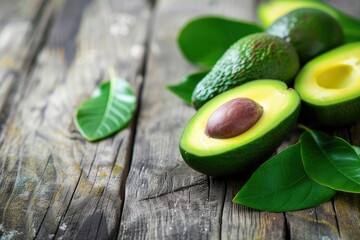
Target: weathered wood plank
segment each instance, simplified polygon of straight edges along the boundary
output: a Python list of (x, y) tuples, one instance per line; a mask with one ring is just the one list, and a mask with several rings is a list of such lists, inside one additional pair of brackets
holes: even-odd
[(20, 78), (21, 72), (26, 72), (31, 62), (36, 56), (36, 51), (41, 45), (41, 40), (43, 37), (50, 18), (53, 14), (54, 4), (43, 0), (33, 0), (31, 1), (17, 0), (12, 1), (8, 0), (0, 1), (0, 77), (0, 108), (2, 111), (2, 117), (0, 121), (3, 122), (7, 114), (9, 106), (6, 105), (7, 103), (11, 105), (12, 100), (11, 96), (13, 92), (13, 88), (17, 87), (18, 79)]
[(222, 239), (285, 239), (286, 235), (284, 217), (282, 213), (272, 213), (256, 211), (238, 204), (234, 204), (231, 202), (244, 183), (244, 179), (227, 180), (226, 196), (224, 204), (224, 209), (222, 219), (222, 231), (221, 233)]
[[(357, 195), (338, 195), (335, 199), (335, 204), (329, 202), (312, 209), (282, 214), (276, 213), (259, 212), (242, 206), (232, 204), (231, 200), (240, 188), (244, 180), (229, 180), (208, 178), (189, 169), (182, 161), (178, 153), (178, 140), (182, 129), (187, 121), (194, 112), (191, 108), (181, 104), (164, 90), (157, 87), (177, 80), (192, 68), (184, 63), (175, 45), (175, 37), (179, 28), (186, 20), (203, 12), (215, 12), (250, 20), (255, 20), (255, 3), (242, 1), (241, 3), (211, 1), (211, 8), (203, 1), (190, 4), (185, 1), (160, 1), (158, 5), (148, 69), (146, 79), (132, 165), (126, 188), (126, 201), (121, 223), (119, 239), (170, 238), (180, 239), (185, 238), (264, 239), (337, 239), (341, 238), (356, 239), (358, 235), (358, 207), (355, 203)], [(295, 132), (279, 149), (279, 151), (296, 142), (300, 132)], [(347, 216), (351, 225), (349, 233), (347, 230)], [(341, 9), (349, 9), (350, 2), (346, 4)], [(340, 200), (347, 202), (341, 205)], [(238, 12), (233, 16), (233, 10)], [(232, 6), (230, 10), (225, 6)], [(346, 212), (341, 214), (342, 209)]]
[[(360, 239), (360, 215), (359, 194), (345, 193), (341, 192), (336, 194), (333, 200), (333, 207), (336, 215), (338, 231), (341, 239)], [(350, 142), (354, 145), (360, 146), (360, 121), (346, 129), (336, 130), (334, 134), (343, 138)]]
[[(286, 218), (288, 227), (289, 237), (292, 239), (356, 239), (360, 238), (360, 211), (357, 195), (352, 194), (338, 193), (333, 200), (314, 208), (296, 212), (286, 213)], [(360, 9), (360, 5), (358, 1), (349, 0), (343, 1), (328, 0), (324, 1), (344, 11), (351, 15), (359, 17)], [(360, 128), (359, 124), (355, 124), (354, 126), (335, 133), (335, 134), (343, 137), (350, 141), (354, 144), (359, 145)]]
[[(110, 139), (97, 143), (87, 143), (77, 132), (72, 121), (73, 111), (78, 104), (89, 96), (96, 85), (107, 77), (107, 68), (112, 65), (119, 75), (127, 77), (135, 87), (140, 84), (145, 70), (146, 76), (132, 164), (126, 187), (126, 199), (118, 239), (159, 238), (195, 239), (216, 238), (233, 239), (360, 239), (358, 194), (338, 194), (333, 201), (312, 209), (282, 214), (255, 211), (230, 202), (243, 183), (244, 179), (223, 179), (209, 178), (192, 170), (182, 161), (178, 151), (178, 142), (182, 129), (194, 112), (192, 108), (183, 104), (163, 88), (165, 84), (177, 81), (192, 68), (182, 58), (175, 44), (175, 37), (179, 29), (186, 20), (203, 13), (217, 13), (249, 20), (255, 20), (254, 10), (256, 6), (253, 1), (197, 1), (163, 0), (158, 3), (148, 66), (142, 66), (150, 8), (145, 1), (87, 0), (49, 1), (15, 2), (9, 0), (0, 2), (0, 101), (2, 128), (0, 135), (0, 236), (17, 238), (112, 239), (117, 236), (122, 204), (121, 194), (127, 170), (127, 161), (131, 155), (132, 134), (129, 128)], [(63, 7), (55, 20), (45, 47), (36, 60), (37, 52), (55, 9)], [(360, 123), (348, 129), (337, 132), (359, 146)], [(331, 4), (338, 4), (355, 15), (360, 9), (349, 5), (331, 0)], [(283, 144), (279, 150), (296, 141), (297, 132)]]
[[(42, 40), (46, 34), (46, 31), (57, 4), (41, 0), (25, 1), (19, 0), (0, 1), (0, 104), (1, 118), (0, 116), (1, 129), (5, 131), (6, 127), (2, 124), (6, 122), (10, 112), (15, 105), (13, 101), (17, 89), (20, 83), (24, 80), (23, 76), (31, 69), (31, 62), (36, 58), (37, 54), (36, 50), (41, 48)], [(14, 173), (19, 169), (12, 169), (15, 171), (7, 171), (7, 169), (12, 168), (16, 151), (12, 149), (10, 155), (1, 155), (0, 168), (0, 179), (1, 183), (0, 192), (0, 237), (3, 239), (9, 239), (13, 237), (19, 237), (24, 233), (22, 228), (24, 225), (17, 221), (24, 210), (19, 211), (18, 217), (11, 212), (9, 217), (4, 214), (8, 207), (9, 201), (13, 200), (12, 190), (14, 182), (9, 179), (15, 178)], [(8, 228), (8, 222), (14, 222), (20, 229)], [(4, 137), (1, 137), (1, 147), (4, 143)], [(27, 195), (26, 189), (22, 192)], [(22, 187), (25, 187), (25, 183), (22, 183)], [(11, 148), (16, 146), (8, 146)]]
[(339, 232), (342, 239), (360, 239), (360, 228), (359, 230), (360, 224), (360, 198), (359, 194), (353, 194), (339, 193), (335, 196), (334, 201), (336, 216), (338, 223)]
[(159, 1), (157, 7), (157, 13), (154, 25), (154, 36), (151, 43), (151, 49), (146, 76), (132, 165), (127, 182), (125, 204), (121, 222), (119, 239), (161, 239), (165, 238), (184, 239), (250, 238), (265, 237), (284, 237), (284, 218), (282, 214), (273, 214), (254, 212), (237, 205), (232, 205), (231, 200), (239, 189), (239, 180), (229, 180), (209, 178), (192, 170), (182, 161), (178, 148), (178, 143), (181, 132), (186, 123), (195, 112), (193, 108), (182, 103), (163, 88), (165, 84), (178, 81), (183, 75), (192, 69), (181, 56), (176, 46), (175, 39), (180, 27), (189, 19), (204, 13), (215, 13), (250, 20), (255, 20), (255, 2), (249, 1), (186, 1)]
[(128, 0), (124, 1), (108, 0), (69, 0), (67, 1), (55, 1), (61, 8), (56, 17), (44, 47), (29, 73), (25, 76), (14, 97), (15, 101), (0, 137), (1, 143), (0, 149), (2, 181), (0, 192), (3, 198), (0, 214), (2, 220), (3, 232), (16, 231), (18, 239), (36, 238), (41, 239), (102, 239), (113, 238), (117, 235), (122, 201), (120, 197), (120, 188), (129, 153), (131, 134), (130, 127), (113, 137), (98, 143), (89, 143), (80, 136), (73, 123), (73, 116), (75, 108), (90, 95), (98, 83), (108, 78), (108, 69), (113, 67), (117, 74), (128, 79), (136, 89), (138, 76), (141, 67), (146, 33), (146, 24), (149, 14), (149, 7), (145, 0)]

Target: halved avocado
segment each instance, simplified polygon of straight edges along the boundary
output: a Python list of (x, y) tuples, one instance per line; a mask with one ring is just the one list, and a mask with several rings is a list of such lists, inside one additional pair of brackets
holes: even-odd
[[(268, 27), (276, 20), (287, 13), (293, 10), (300, 8), (314, 8), (325, 12), (335, 18), (340, 24), (344, 30), (345, 38), (346, 42), (353, 42), (360, 41), (360, 38), (358, 32), (359, 28), (360, 20), (341, 11), (321, 1), (301, 0), (292, 1), (286, 0), (274, 0), (263, 3), (261, 3), (257, 9), (257, 14), (260, 21), (264, 27)], [(331, 38), (331, 36), (328, 37)]]
[[(300, 109), (300, 98), (297, 93), (283, 82), (276, 80), (256, 80), (245, 84), (227, 91), (219, 95), (208, 102), (198, 111), (188, 123), (183, 132), (180, 141), (180, 151), (183, 158), (189, 166), (198, 171), (211, 176), (229, 176), (241, 173), (246, 173), (252, 170), (260, 164), (274, 152), (295, 125)], [(221, 106), (231, 100), (240, 97), (248, 98), (254, 101), (262, 107), (263, 111), (262, 115), (255, 125), (242, 134), (231, 138), (223, 139), (219, 139), (208, 137), (205, 133), (206, 124), (211, 114)]]
[(327, 52), (313, 59), (304, 66), (297, 76), (295, 82), (295, 89), (300, 95), (304, 103), (302, 114), (304, 118), (313, 123), (329, 127), (340, 127), (345, 126), (359, 119), (360, 117), (360, 42), (356, 43), (347, 44)]

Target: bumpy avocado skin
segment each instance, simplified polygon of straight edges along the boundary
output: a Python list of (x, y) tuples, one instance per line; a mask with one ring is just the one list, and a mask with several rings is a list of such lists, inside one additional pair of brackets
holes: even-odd
[(264, 134), (257, 139), (246, 145), (236, 148), (231, 151), (211, 156), (198, 156), (195, 154), (190, 153), (186, 151), (180, 146), (180, 151), (183, 158), (188, 165), (194, 169), (210, 176), (223, 177), (247, 175), (272, 155), (274, 152), (294, 128), (300, 112), (300, 103), (291, 115), (276, 126), (270, 131)]
[(311, 8), (301, 8), (290, 12), (276, 20), (266, 31), (268, 33), (272, 35), (277, 36), (291, 43), (295, 48), (300, 58), (301, 63), (304, 64), (316, 56), (324, 52), (341, 45), (345, 42), (343, 30), (337, 20), (328, 14), (320, 10)]
[(205, 103), (219, 94), (251, 80), (260, 79), (275, 79), (283, 81), (289, 85), (292, 81), (299, 69), (300, 65), (298, 56), (293, 46), (278, 37), (263, 33), (256, 33), (240, 39), (231, 46), (218, 61), (212, 69), (199, 83), (196, 87), (193, 93), (192, 98), (193, 105), (198, 109)]

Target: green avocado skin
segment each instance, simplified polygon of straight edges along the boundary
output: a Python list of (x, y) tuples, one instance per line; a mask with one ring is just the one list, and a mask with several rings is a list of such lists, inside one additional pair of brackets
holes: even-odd
[(302, 110), (300, 117), (302, 121), (316, 126), (336, 128), (344, 127), (354, 123), (360, 118), (360, 97), (359, 97), (343, 102), (335, 104), (329, 105), (324, 106), (316, 105), (303, 101)]
[(270, 26), (266, 31), (267, 33), (281, 38), (291, 43), (295, 48), (299, 56), (301, 63), (304, 64), (316, 56), (324, 52), (341, 45), (345, 42), (345, 37), (341, 25), (330, 15), (320, 10), (311, 8), (301, 8), (290, 12), (287, 14), (281, 17)]
[(273, 79), (280, 80), (288, 84), (292, 83), (294, 77), (299, 69), (300, 65), (298, 56), (293, 46), (280, 38), (264, 33), (255, 33), (242, 38), (236, 42), (225, 52), (212, 69), (199, 83), (196, 87), (192, 95), (192, 101), (194, 106), (198, 109), (205, 103), (219, 94), (249, 81), (259, 79)]
[(210, 156), (199, 156), (193, 153), (186, 152), (180, 145), (180, 151), (183, 158), (189, 166), (198, 171), (210, 176), (222, 177), (226, 177), (246, 175), (250, 174), (257, 167), (272, 155), (295, 126), (300, 112), (300, 103), (291, 115), (276, 126), (270, 131), (264, 134), (257, 139), (243, 146), (241, 146), (228, 152)]

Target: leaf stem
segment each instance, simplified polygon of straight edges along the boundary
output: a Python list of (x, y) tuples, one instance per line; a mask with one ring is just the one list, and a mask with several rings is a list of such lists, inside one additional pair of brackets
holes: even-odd
[(311, 132), (312, 130), (306, 126), (302, 124), (298, 124), (298, 128), (302, 129), (306, 131)]
[(112, 78), (113, 80), (116, 76), (115, 71), (113, 66), (109, 66), (108, 69), (109, 80), (112, 81)]

